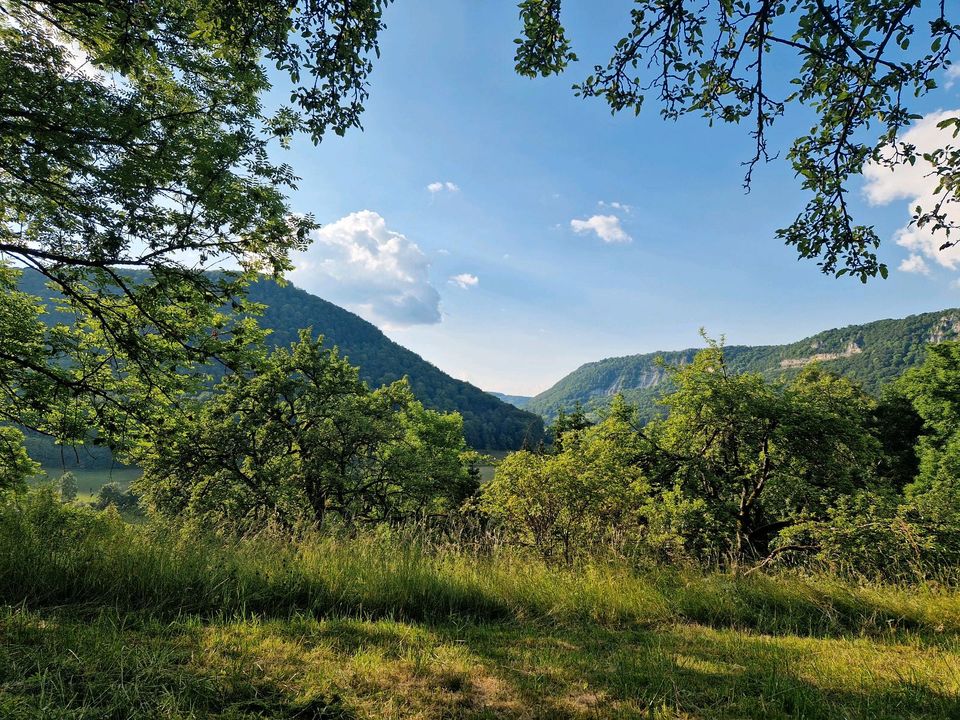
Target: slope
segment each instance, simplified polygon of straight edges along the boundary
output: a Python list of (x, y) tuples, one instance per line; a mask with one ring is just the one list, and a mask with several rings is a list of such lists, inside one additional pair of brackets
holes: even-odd
[[(825, 331), (790, 344), (758, 346), (727, 346), (726, 353), (731, 366), (740, 371), (758, 372), (769, 378), (792, 375), (811, 362), (820, 362), (827, 368), (858, 381), (870, 392), (877, 392), (879, 388), (922, 360), (926, 344), (960, 337), (960, 309), (948, 309), (896, 319), (890, 319)], [(588, 410), (595, 411), (605, 406), (613, 395), (619, 392), (632, 402), (639, 405), (644, 418), (649, 419), (657, 413), (656, 398), (663, 390), (666, 371), (658, 359), (668, 366), (689, 362), (697, 349), (680, 350), (611, 358), (585, 364), (530, 401), (525, 408), (551, 419), (560, 408), (569, 409), (579, 402)]]
[[(492, 451), (517, 449), (526, 442), (535, 443), (543, 436), (542, 418), (506, 403), (470, 384), (451, 377), (416, 354), (387, 338), (377, 327), (348, 311), (291, 285), (279, 286), (274, 281), (264, 280), (252, 285), (249, 295), (251, 300), (266, 306), (260, 325), (272, 329), (267, 341), (274, 346), (287, 345), (295, 341), (301, 328), (311, 327), (314, 333), (324, 336), (326, 345), (335, 346), (355, 365), (359, 366), (362, 378), (373, 387), (407, 377), (417, 398), (429, 408), (460, 412), (464, 419), (465, 437), (472, 448)], [(19, 286), (25, 291), (46, 298), (54, 294), (44, 286), (43, 277), (34, 271), (25, 271)], [(37, 437), (31, 436), (29, 443), (32, 452), (39, 460), (52, 462), (60, 458), (61, 453)], [(97, 465), (110, 460), (103, 452), (91, 449), (93, 453), (85, 451), (78, 457), (68, 452), (67, 464)], [(48, 318), (64, 320), (52, 312)]]

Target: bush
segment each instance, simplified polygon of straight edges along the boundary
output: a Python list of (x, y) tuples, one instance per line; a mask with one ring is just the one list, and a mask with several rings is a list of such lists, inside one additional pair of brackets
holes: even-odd
[(792, 562), (817, 565), (835, 574), (890, 580), (912, 580), (941, 576), (946, 569), (960, 565), (960, 513), (957, 498), (939, 497), (929, 494), (905, 502), (896, 497), (873, 492), (864, 492), (842, 498), (829, 510), (827, 519), (802, 522), (782, 532), (778, 544), (781, 550), (794, 549), (802, 555), (793, 554)]
[(111, 506), (116, 508), (118, 512), (127, 513), (136, 513), (140, 511), (140, 499), (137, 494), (130, 490), (123, 490), (121, 486), (115, 482), (111, 482), (102, 486), (93, 505), (96, 510), (104, 510)]
[(500, 522), (500, 529), (511, 542), (535, 547), (544, 557), (562, 556), (569, 563), (575, 556), (616, 540), (619, 545), (635, 543), (640, 535), (639, 512), (648, 488), (642, 472), (632, 461), (639, 451), (643, 441), (631, 428), (632, 411), (618, 403), (611, 416), (596, 426), (567, 432), (558, 444), (563, 450), (555, 454), (543, 454), (521, 451), (506, 457), (497, 468), (494, 479), (482, 489), (481, 508)]

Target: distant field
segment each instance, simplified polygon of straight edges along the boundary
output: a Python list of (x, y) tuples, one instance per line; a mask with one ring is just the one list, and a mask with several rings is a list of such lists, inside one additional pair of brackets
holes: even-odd
[[(111, 482), (118, 483), (123, 489), (127, 488), (132, 481), (140, 477), (142, 473), (139, 469), (129, 468), (120, 468), (109, 470), (86, 470), (80, 469), (70, 470), (77, 480), (78, 494), (77, 500), (84, 502), (89, 502), (95, 497), (102, 486)], [(60, 468), (53, 468), (47, 467), (42, 469), (44, 474), (34, 479), (31, 484), (41, 484), (47, 482), (56, 482), (64, 471)]]

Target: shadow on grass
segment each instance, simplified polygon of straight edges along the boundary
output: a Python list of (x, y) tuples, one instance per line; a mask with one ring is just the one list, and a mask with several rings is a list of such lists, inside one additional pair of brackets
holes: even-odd
[(575, 632), (532, 633), (519, 628), (500, 628), (468, 633), (467, 645), (490, 665), (501, 668), (512, 686), (528, 703), (544, 706), (559, 717), (600, 712), (636, 714), (660, 712), (664, 717), (717, 718), (960, 718), (958, 655), (917, 651), (915, 658), (897, 658), (897, 648), (857, 641), (769, 637), (688, 625), (662, 629), (621, 632), (594, 629)]
[(88, 623), (66, 614), (9, 611), (0, 618), (0, 718), (149, 718), (178, 717), (310, 719), (380, 717), (378, 708), (392, 708), (389, 716), (435, 718), (584, 718), (589, 717), (740, 718), (960, 719), (958, 654), (855, 640), (762, 636), (695, 625), (674, 625), (657, 630), (563, 629), (504, 623), (442, 623), (427, 625), (349, 620), (318, 621), (306, 615), (285, 620), (236, 620), (210, 624), (193, 617), (167, 623), (147, 616), (104, 614)]

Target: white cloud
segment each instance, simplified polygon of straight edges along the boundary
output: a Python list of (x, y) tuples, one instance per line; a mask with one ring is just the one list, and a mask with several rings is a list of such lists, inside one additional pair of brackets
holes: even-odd
[(613, 202), (606, 202), (601, 200), (597, 203), (601, 207), (607, 207), (627, 213), (632, 212), (633, 207), (627, 204), (615, 201)]
[(448, 280), (449, 283), (456, 285), (462, 289), (467, 289), (476, 286), (479, 282), (479, 278), (475, 275), (468, 273), (462, 273), (451, 277)]
[(916, 273), (926, 275), (930, 275), (930, 269), (923, 257), (912, 253), (908, 258), (904, 259), (900, 264), (898, 268), (901, 271), (911, 273)]
[(960, 64), (953, 64), (947, 68), (945, 73), (946, 79), (945, 87), (948, 89), (952, 88), (960, 78)]
[(586, 220), (573, 219), (570, 224), (574, 232), (580, 234), (594, 232), (604, 243), (628, 243), (632, 241), (631, 236), (625, 232), (621, 226), (619, 218), (613, 215), (595, 215)]
[[(936, 204), (935, 191), (939, 180), (932, 173), (933, 167), (922, 157), (918, 156), (915, 165), (901, 164), (891, 168), (872, 163), (865, 165), (863, 174), (866, 180), (864, 191), (869, 202), (875, 205), (885, 205), (900, 199), (908, 200), (907, 209), (911, 216), (917, 205), (929, 211)], [(940, 247), (947, 239), (943, 231), (933, 232), (930, 227), (920, 228), (907, 223), (897, 231), (894, 238), (897, 244), (909, 250), (912, 256), (929, 259), (944, 267), (955, 269), (960, 263), (960, 247), (954, 247), (941, 251)], [(951, 129), (941, 130), (936, 125), (944, 119), (960, 116), (960, 109), (928, 114), (918, 121), (900, 138), (899, 142), (914, 145), (919, 155), (960, 143), (960, 139), (953, 139)], [(949, 221), (960, 224), (960, 203), (946, 203), (942, 209)]]
[(429, 261), (418, 245), (403, 235), (387, 228), (384, 218), (369, 209), (346, 216), (317, 230), (307, 251), (294, 258), (295, 270), (288, 277), (293, 283), (328, 300), (345, 306), (378, 325), (391, 328), (440, 323), (439, 294), (429, 281)]
[(443, 191), (451, 192), (452, 193), (459, 192), (460, 188), (454, 183), (450, 181), (443, 182), (438, 181), (428, 184), (426, 188), (432, 195)]

